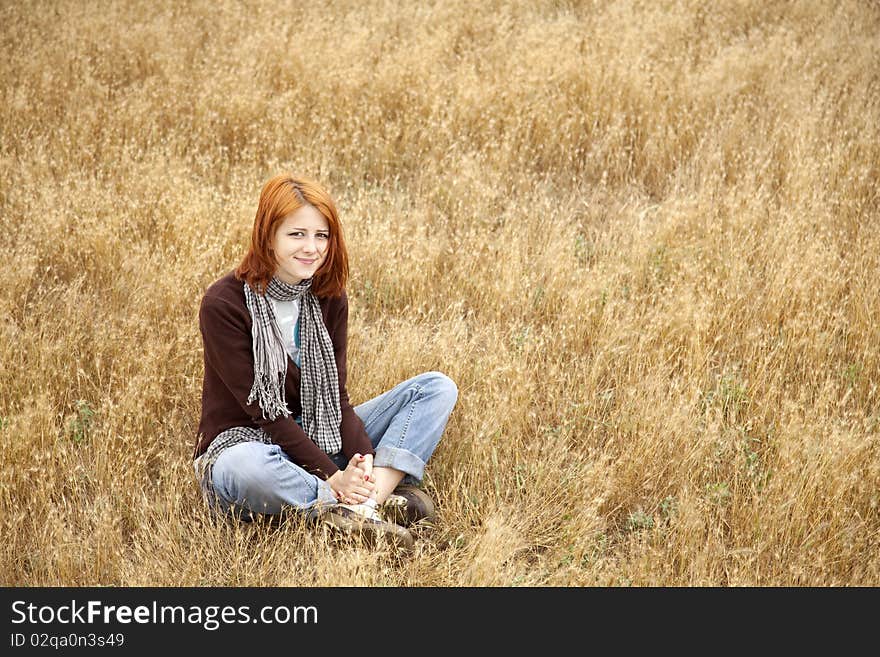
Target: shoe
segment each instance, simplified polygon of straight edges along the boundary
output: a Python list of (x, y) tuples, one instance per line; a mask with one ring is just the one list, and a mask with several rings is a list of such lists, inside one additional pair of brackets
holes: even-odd
[(362, 538), (370, 545), (374, 545), (385, 540), (396, 547), (409, 551), (414, 547), (413, 537), (406, 528), (382, 519), (375, 510), (357, 506), (338, 504), (330, 507), (321, 517), (321, 522), (334, 533), (353, 537), (357, 536)]
[(388, 497), (381, 507), (382, 517), (387, 521), (406, 527), (410, 526), (421, 521), (432, 522), (436, 517), (434, 503), (430, 496), (421, 489), (412, 485), (400, 484)]

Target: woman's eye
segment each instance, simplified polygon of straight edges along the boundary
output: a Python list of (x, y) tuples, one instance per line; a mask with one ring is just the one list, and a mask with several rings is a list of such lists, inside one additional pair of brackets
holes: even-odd
[(321, 233), (316, 236), (320, 239), (329, 239), (329, 236), (330, 235)]

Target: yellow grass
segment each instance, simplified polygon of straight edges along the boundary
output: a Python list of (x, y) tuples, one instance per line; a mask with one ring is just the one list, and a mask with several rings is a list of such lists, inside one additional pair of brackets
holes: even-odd
[[(83, 2), (0, 2), (0, 244), (4, 265), (0, 304), (0, 582), (4, 585), (880, 585), (880, 294), (880, 174), (880, 5), (864, 1), (572, 2)], [(338, 200), (352, 259), (349, 389), (357, 403), (418, 372), (440, 368), (458, 383), (461, 397), (426, 479), (441, 511), (438, 529), (421, 534), (412, 558), (336, 544), (299, 522), (276, 528), (219, 522), (203, 507), (189, 462), (200, 409), (202, 363), (196, 311), (202, 291), (243, 256), (262, 183), (284, 169), (321, 179)]]

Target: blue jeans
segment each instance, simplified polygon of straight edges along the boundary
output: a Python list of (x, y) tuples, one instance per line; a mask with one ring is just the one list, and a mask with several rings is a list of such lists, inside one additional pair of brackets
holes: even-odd
[[(455, 383), (441, 372), (428, 372), (407, 380), (381, 395), (353, 408), (361, 420), (375, 450), (374, 465), (393, 468), (405, 473), (404, 482), (417, 483), (423, 478), (425, 466), (438, 444), (457, 399), (458, 392)], [(251, 519), (251, 513), (278, 514), (286, 507), (312, 512), (323, 505), (337, 503), (328, 483), (311, 474), (292, 462), (278, 445), (258, 442), (248, 442), (232, 446), (221, 453), (213, 467), (212, 481), (217, 504), (222, 511), (241, 513), (243, 520)], [(340, 452), (329, 457), (342, 469), (346, 467), (348, 459)]]

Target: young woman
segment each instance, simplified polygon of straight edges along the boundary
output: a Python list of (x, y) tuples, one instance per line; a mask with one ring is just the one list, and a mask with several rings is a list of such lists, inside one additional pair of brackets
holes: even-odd
[(412, 537), (406, 526), (434, 515), (433, 502), (417, 485), (443, 433), (458, 396), (455, 384), (440, 372), (429, 372), (407, 380), (372, 400), (352, 408), (346, 388), (348, 303), (345, 288), (348, 275), (348, 258), (336, 206), (325, 190), (314, 180), (282, 173), (267, 182), (261, 193), (248, 252), (237, 269), (210, 285), (201, 301), (199, 318), (204, 350), (202, 412), (194, 454), (196, 472), (209, 505), (249, 520), (256, 514), (279, 514), (285, 507), (300, 510), (346, 532), (358, 532), (369, 538), (387, 537), (404, 546), (412, 546)]

